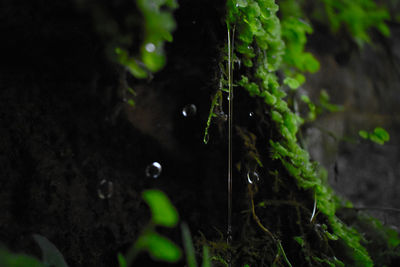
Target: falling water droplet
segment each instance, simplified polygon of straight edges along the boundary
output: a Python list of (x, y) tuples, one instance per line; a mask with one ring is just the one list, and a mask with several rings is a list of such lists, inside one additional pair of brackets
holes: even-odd
[(259, 176), (257, 172), (253, 171), (249, 171), (247, 174), (248, 183), (253, 184), (258, 182), (259, 180)]
[(238, 67), (239, 70), (241, 67), (241, 60), (239, 60), (237, 61)]
[(254, 117), (255, 114), (252, 112), (250, 112), (249, 115), (249, 117)]
[(150, 53), (154, 52), (156, 48), (154, 44), (152, 43), (147, 43), (145, 46), (146, 51)]
[(113, 184), (112, 182), (105, 179), (104, 179), (100, 181), (99, 186), (97, 191), (100, 199), (108, 199), (112, 197), (113, 193)]
[(193, 116), (195, 115), (197, 111), (197, 107), (193, 104), (188, 104), (190, 105), (186, 105), (182, 110), (182, 114), (184, 117), (188, 117)]
[(147, 166), (145, 170), (145, 173), (147, 177), (151, 178), (155, 178), (155, 179), (159, 177), (161, 173), (162, 169), (161, 164), (157, 162), (153, 162), (153, 163)]

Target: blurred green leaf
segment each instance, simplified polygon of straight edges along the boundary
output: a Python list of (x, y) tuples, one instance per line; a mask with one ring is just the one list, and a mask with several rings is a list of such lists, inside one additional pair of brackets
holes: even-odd
[(183, 243), (185, 251), (188, 267), (197, 267), (196, 257), (195, 256), (195, 252), (191, 236), (190, 231), (186, 223), (182, 223), (181, 228), (182, 235), (183, 239)]
[(360, 130), (359, 133), (360, 137), (365, 138), (363, 139), (368, 139), (368, 135), (369, 136), (367, 132), (363, 130)]
[(304, 239), (300, 236), (296, 236), (292, 238), (302, 247), (304, 246)]
[(14, 254), (2, 249), (0, 249), (0, 266), (5, 267), (46, 267), (46, 265), (42, 263), (38, 260), (32, 257), (22, 254)]
[(390, 140), (390, 136), (388, 132), (384, 129), (380, 127), (376, 127), (373, 132), (369, 133), (368, 132), (363, 130), (359, 131), (359, 134), (362, 138), (367, 139), (378, 144), (382, 145), (386, 142)]
[(154, 260), (157, 260), (169, 262), (175, 262), (179, 261), (182, 255), (181, 249), (168, 239), (160, 235), (153, 231), (148, 231), (141, 235), (135, 244), (135, 250), (143, 250), (147, 251)]
[(297, 89), (300, 85), (299, 81), (293, 78), (288, 77), (284, 79), (284, 84), (288, 85), (291, 89)]
[(211, 267), (211, 259), (209, 254), (209, 250), (208, 246), (203, 246), (203, 258), (202, 267)]
[(40, 235), (34, 233), (33, 237), (34, 239), (40, 247), (42, 251), (44, 265), (45, 264), (49, 266), (60, 267), (68, 267), (67, 263), (66, 263), (64, 258), (60, 251), (46, 238)]
[(120, 253), (118, 253), (118, 257), (117, 255), (118, 259), (119, 267), (127, 267), (127, 263), (125, 257)]
[(389, 141), (390, 137), (388, 132), (384, 129), (380, 127), (376, 127), (378, 128), (375, 128), (373, 133), (380, 139), (385, 142), (388, 141)]
[(162, 192), (158, 190), (145, 190), (142, 195), (143, 198), (151, 209), (152, 217), (152, 222), (155, 224), (168, 227), (173, 227), (177, 224), (178, 220), (178, 214), (175, 208), (171, 203), (167, 196)]

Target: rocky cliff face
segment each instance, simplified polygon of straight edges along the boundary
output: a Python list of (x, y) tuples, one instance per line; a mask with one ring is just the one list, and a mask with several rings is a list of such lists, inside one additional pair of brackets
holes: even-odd
[[(400, 208), (400, 170), (399, 166), (400, 158), (399, 150), (400, 138), (400, 25), (393, 23), (391, 27), (392, 34), (388, 39), (376, 36), (373, 44), (361, 48), (351, 47), (342, 41), (333, 39), (321, 32), (312, 37), (310, 45), (315, 48), (314, 52), (321, 63), (321, 70), (316, 74), (310, 75), (304, 88), (314, 99), (318, 99), (320, 91), (324, 89), (329, 93), (332, 102), (343, 106), (343, 111), (321, 115), (314, 124), (305, 129), (306, 142), (311, 155), (325, 166), (329, 172), (329, 180), (334, 189), (341, 195), (354, 202), (355, 207), (367, 207), (369, 212), (380, 218), (386, 223), (395, 227), (399, 227), (400, 215), (398, 211), (373, 208), (385, 207)], [(387, 129), (392, 139), (383, 146), (361, 139), (358, 134), (359, 130), (371, 130), (379, 126)]]

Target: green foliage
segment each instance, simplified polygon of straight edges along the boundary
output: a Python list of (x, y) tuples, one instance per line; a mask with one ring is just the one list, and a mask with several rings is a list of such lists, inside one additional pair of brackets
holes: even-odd
[(344, 25), (348, 31), (357, 43), (361, 45), (366, 42), (368, 43), (372, 42), (367, 31), (371, 28), (375, 28), (385, 36), (390, 36), (390, 31), (385, 21), (390, 19), (389, 11), (381, 7), (378, 7), (374, 0), (322, 0), (324, 4), (325, 13), (316, 15), (323, 21), (325, 16), (327, 16), (332, 31), (337, 32)]
[(14, 254), (2, 249), (0, 249), (0, 266), (15, 267), (47, 267), (45, 264), (34, 258), (23, 254)]
[(33, 257), (27, 255), (21, 254), (17, 254), (11, 253), (4, 249), (0, 249), (0, 266), (13, 267), (68, 267), (68, 266), (59, 250), (46, 238), (40, 235), (35, 234), (33, 237), (41, 249), (43, 257), (42, 262)]
[(143, 192), (142, 197), (150, 208), (152, 215), (150, 222), (136, 241), (127, 254), (126, 261), (120, 253), (118, 256), (118, 260), (121, 267), (125, 265), (130, 266), (139, 252), (144, 251), (148, 252), (151, 257), (155, 260), (170, 262), (178, 262), (182, 256), (182, 253), (180, 248), (167, 238), (158, 234), (155, 230), (156, 226), (172, 227), (176, 226), (178, 219), (178, 214), (175, 208), (165, 194), (158, 190), (147, 190)]
[(386, 142), (390, 140), (390, 136), (388, 132), (384, 129), (380, 127), (376, 127), (373, 132), (368, 132), (363, 130), (359, 131), (359, 135), (364, 139), (369, 139), (369, 140), (378, 144), (382, 145)]
[[(366, 250), (360, 243), (361, 237), (358, 232), (342, 223), (335, 215), (338, 203), (331, 188), (326, 184), (326, 174), (317, 164), (310, 161), (308, 152), (301, 148), (297, 141), (297, 131), (304, 120), (291, 110), (284, 99), (286, 95), (280, 87), (275, 71), (282, 69), (286, 75), (284, 82), (292, 89), (298, 88), (305, 80), (303, 72), (316, 72), (319, 68), (319, 63), (312, 55), (303, 51), (307, 40), (306, 35), (312, 33), (312, 28), (306, 21), (301, 19), (302, 13), (297, 1), (290, 0), (282, 1), (282, 22), (277, 18), (276, 14), (278, 7), (273, 0), (249, 0), (245, 1), (227, 0), (227, 15), (226, 19), (231, 28), (235, 28), (237, 33), (235, 48), (236, 58), (243, 62), (249, 71), (244, 73), (254, 72), (254, 77), (242, 75), (238, 85), (248, 91), (250, 96), (262, 98), (269, 108), (269, 114), (282, 135), (273, 140), (269, 140), (272, 159), (280, 160), (291, 176), (295, 178), (300, 188), (314, 190), (319, 211), (327, 216), (332, 232), (324, 231), (326, 238), (333, 241), (342, 239), (352, 253), (355, 266), (372, 266), (372, 261)], [(308, 105), (310, 111), (308, 120), (314, 120), (316, 115), (324, 110), (332, 112), (341, 110), (340, 106), (334, 105), (329, 102), (329, 95), (322, 90), (318, 105), (313, 104), (307, 96), (302, 96), (302, 100)], [(333, 266), (343, 266), (342, 262), (337, 258), (327, 259), (320, 259), (320, 261)], [(372, 15), (372, 10), (361, 4), (362, 11)], [(366, 41), (365, 37), (360, 36), (360, 31), (353, 31), (356, 37)], [(366, 23), (361, 27), (362, 31), (366, 31), (371, 25)], [(360, 5), (360, 1), (355, 1), (351, 6)], [(346, 17), (337, 19), (348, 21)], [(380, 134), (384, 138), (385, 134)]]
[(218, 90), (212, 99), (211, 105), (208, 118), (207, 121), (203, 139), (203, 141), (206, 145), (207, 144), (209, 140), (209, 129), (211, 125), (212, 119), (214, 117), (218, 117), (220, 112), (217, 112), (217, 109), (221, 109), (222, 107), (222, 94), (221, 90)]
[(280, 3), (280, 12), (282, 17), (281, 21), (282, 33), (282, 38), (285, 43), (285, 52), (283, 56), (284, 65), (283, 68), (286, 75), (298, 82), (291, 85), (284, 81), (284, 83), (289, 85), (290, 88), (295, 89), (305, 82), (305, 78), (302, 73), (308, 72), (313, 73), (319, 70), (320, 66), (319, 63), (311, 53), (305, 51), (305, 47), (307, 40), (307, 34), (312, 34), (313, 30), (311, 25), (307, 22), (299, 4), (299, 1), (293, 0), (285, 0)]
[(319, 114), (323, 112), (323, 110), (326, 110), (330, 112), (335, 112), (342, 111), (343, 109), (343, 107), (338, 105), (332, 104), (330, 101), (330, 97), (326, 91), (325, 90), (321, 90), (319, 99), (320, 105), (319, 110), (317, 110), (318, 115)]
[(304, 242), (305, 242), (303, 238), (304, 237), (298, 236), (293, 237), (293, 238), (302, 248), (304, 246)]
[(196, 257), (195, 256), (195, 252), (192, 240), (189, 229), (187, 225), (188, 224), (183, 223), (181, 226), (181, 230), (183, 239), (183, 243), (187, 260), (188, 267), (197, 267)]
[(399, 233), (395, 230), (385, 226), (377, 219), (370, 217), (369, 220), (373, 223), (374, 227), (382, 233), (387, 241), (388, 245), (391, 249), (393, 249), (397, 248), (400, 244), (400, 240)]
[[(190, 231), (187, 225), (188, 224), (182, 223), (181, 228), (183, 240), (183, 243), (185, 251), (187, 262), (187, 266), (190, 267), (198, 267), (195, 255), (195, 252), (191, 236)], [(203, 246), (203, 260), (202, 267), (210, 267), (211, 265), (211, 259), (209, 255), (209, 250), (207, 246)]]
[(173, 227), (177, 224), (178, 220), (178, 214), (175, 208), (171, 203), (166, 195), (162, 192), (158, 190), (145, 190), (142, 195), (143, 198), (149, 206), (151, 210), (152, 214), (152, 224), (168, 227)]
[(118, 253), (117, 257), (118, 259), (119, 267), (126, 267), (128, 266), (125, 258), (121, 253)]
[(211, 258), (209, 252), (209, 248), (207, 246), (203, 246), (203, 258), (202, 267), (211, 267)]
[(164, 42), (173, 42), (172, 31), (176, 28), (175, 21), (171, 12), (179, 6), (175, 0), (137, 0), (137, 5), (144, 17), (144, 39), (140, 49), (140, 56), (138, 57), (129, 56), (127, 49), (120, 47), (116, 47), (115, 52), (116, 53), (118, 62), (122, 65), (127, 67), (131, 74), (137, 78), (145, 78), (148, 76), (148, 72), (157, 72), (164, 66), (166, 61), (164, 53)]
[(171, 241), (155, 232), (155, 231), (150, 230), (146, 231), (139, 237), (134, 246), (136, 250), (141, 251), (147, 251), (151, 257), (155, 260), (170, 262), (175, 262), (179, 261), (182, 255), (181, 249)]
[(317, 117), (319, 115), (327, 111), (328, 112), (336, 112), (343, 111), (343, 107), (339, 105), (332, 104), (330, 101), (330, 98), (328, 94), (325, 90), (321, 90), (319, 98), (319, 102), (313, 103), (307, 95), (302, 95), (300, 100), (307, 104), (309, 111), (306, 120), (309, 121), (314, 121)]

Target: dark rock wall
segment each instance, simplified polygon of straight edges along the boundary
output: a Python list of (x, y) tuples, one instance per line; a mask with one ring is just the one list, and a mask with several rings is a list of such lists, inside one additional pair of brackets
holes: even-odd
[[(320, 162), (329, 170), (329, 182), (339, 194), (354, 202), (355, 207), (364, 207), (375, 208), (383, 207), (400, 208), (400, 170), (399, 166), (400, 158), (399, 150), (400, 138), (400, 24), (391, 23), (391, 38), (386, 38), (375, 34), (373, 44), (359, 48), (348, 44), (351, 40), (338, 40), (320, 32), (311, 37), (310, 45), (315, 48), (314, 52), (321, 63), (321, 69), (317, 74), (309, 76), (304, 88), (313, 99), (318, 99), (320, 90), (325, 89), (331, 97), (331, 102), (344, 106), (344, 111), (321, 115), (312, 126), (305, 129), (307, 146), (313, 158)], [(370, 131), (379, 126), (385, 128), (390, 134), (391, 140), (382, 146), (362, 139), (358, 136), (358, 130), (366, 130)], [(389, 225), (399, 228), (400, 216), (399, 212), (375, 209), (368, 209), (369, 212), (381, 219)]]

